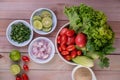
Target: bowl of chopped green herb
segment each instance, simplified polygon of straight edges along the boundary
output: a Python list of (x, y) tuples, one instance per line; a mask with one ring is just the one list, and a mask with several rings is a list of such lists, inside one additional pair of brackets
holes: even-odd
[(6, 36), (8, 41), (13, 45), (18, 47), (22, 47), (27, 45), (27, 43), (28, 45), (31, 40), (32, 40), (33, 36), (33, 30), (31, 28), (29, 23), (23, 20), (16, 20), (12, 22), (8, 25), (6, 32)]

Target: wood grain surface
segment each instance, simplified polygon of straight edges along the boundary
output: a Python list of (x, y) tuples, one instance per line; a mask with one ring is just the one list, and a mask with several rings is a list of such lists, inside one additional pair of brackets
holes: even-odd
[[(7, 41), (6, 36), (6, 29), (10, 22), (20, 19), (25, 20), (28, 22), (33, 11), (39, 8), (43, 8), (43, 7), (52, 9), (55, 13), (57, 17), (58, 23), (56, 28), (52, 34), (44, 36), (52, 40), (54, 44), (56, 34), (62, 25), (63, 25), (68, 22), (68, 20), (64, 14), (63, 11), (65, 6), (79, 5), (80, 3), (84, 3), (90, 6), (94, 7), (94, 9), (100, 10), (104, 12), (107, 16), (108, 18), (108, 22), (112, 28), (115, 33), (115, 38), (114, 47), (117, 49), (110, 55), (107, 56), (110, 58), (110, 66), (109, 68), (101, 69), (97, 64), (92, 68), (96, 75), (97, 79), (98, 80), (120, 80), (120, 0), (0, 0), (0, 56), (1, 54), (0, 61), (0, 80), (15, 80), (15, 76), (13, 76), (10, 72), (9, 68), (12, 63), (9, 58), (9, 52), (14, 49), (16, 49), (20, 50), (21, 54), (24, 55), (28, 55), (28, 46), (27, 46), (20, 48), (13, 46)], [(32, 61), (29, 63), (28, 64), (30, 68), (30, 71), (26, 74), (28, 74), (30, 80), (72, 80), (71, 77), (71, 73), (73, 69), (76, 66), (74, 66), (67, 64), (62, 60), (61, 60), (56, 51), (56, 53), (54, 57), (49, 63), (45, 64), (37, 64)], [(34, 34), (34, 38), (41, 36), (43, 36), (35, 33)], [(21, 65), (23, 64), (22, 62)]]

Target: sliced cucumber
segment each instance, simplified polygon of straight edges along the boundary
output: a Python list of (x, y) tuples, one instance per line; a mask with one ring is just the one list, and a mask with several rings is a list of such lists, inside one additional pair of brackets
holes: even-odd
[(52, 17), (51, 13), (49, 11), (45, 10), (43, 11), (42, 11), (40, 15), (42, 15), (40, 16), (44, 18), (45, 17)]
[(10, 66), (10, 71), (15, 75), (19, 74), (21, 70), (20, 66), (16, 64), (14, 64)]
[(33, 25), (36, 29), (41, 30), (43, 27), (42, 23), (38, 20), (34, 20), (36, 21), (33, 21)]
[(42, 19), (42, 23), (45, 28), (48, 28), (52, 26), (52, 19), (50, 17), (46, 17)]
[(43, 28), (42, 30), (46, 32), (48, 32), (53, 28), (51, 27), (47, 28)]
[(41, 21), (43, 19), (41, 17), (36, 15), (36, 16), (33, 17), (33, 21), (37, 20)]

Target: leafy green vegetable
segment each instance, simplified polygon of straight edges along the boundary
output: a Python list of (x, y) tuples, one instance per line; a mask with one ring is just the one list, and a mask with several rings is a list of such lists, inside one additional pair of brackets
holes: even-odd
[(28, 40), (30, 37), (30, 33), (31, 35), (30, 29), (27, 27), (25, 27), (27, 26), (22, 23), (16, 23), (18, 24), (13, 24), (12, 27), (11, 34), (10, 35), (13, 40), (19, 43), (21, 43)]
[(107, 23), (107, 18), (105, 14), (103, 12), (95, 10), (91, 7), (84, 5), (86, 4), (82, 4), (79, 6), (65, 7), (64, 13), (65, 13), (68, 18), (70, 22), (70, 29), (76, 30), (75, 31), (76, 33), (80, 33), (81, 32), (87, 35), (87, 42), (86, 46), (88, 53), (89, 51), (92, 52), (97, 52), (97, 53), (99, 56), (100, 61), (100, 65), (103, 67), (108, 67), (109, 65), (109, 59), (106, 57), (104, 57), (108, 54), (109, 54), (114, 51), (115, 47), (114, 49), (112, 45), (113, 44), (114, 38), (114, 33), (110, 27)]

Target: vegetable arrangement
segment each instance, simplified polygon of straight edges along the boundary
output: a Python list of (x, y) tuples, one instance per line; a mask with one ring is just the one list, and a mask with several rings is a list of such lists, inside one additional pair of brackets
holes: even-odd
[(29, 28), (27, 27), (25, 27), (27, 26), (22, 23), (16, 23), (18, 24), (13, 24), (12, 27), (11, 34), (10, 35), (13, 40), (19, 43), (21, 43), (27, 41), (30, 37), (31, 33)]
[[(10, 70), (12, 74), (14, 74), (16, 76), (16, 80), (29, 80), (28, 76), (27, 76), (27, 74), (24, 72), (29, 71), (29, 67), (28, 67), (27, 62), (29, 62), (31, 60), (27, 56), (22, 56), (22, 60), (24, 62), (23, 67), (21, 68), (21, 66), (19, 65), (19, 62), (21, 58), (21, 53), (18, 50), (13, 50), (11, 51), (9, 56), (11, 60), (14, 62), (10, 67)], [(23, 70), (22, 69), (23, 69)]]
[[(68, 27), (70, 30), (74, 30), (77, 36), (75, 40), (75, 43), (76, 49), (82, 51), (83, 55), (84, 56), (88, 58), (93, 60), (98, 59), (99, 59), (99, 64), (102, 68), (107, 67), (109, 67), (109, 59), (105, 56), (107, 55), (114, 51), (115, 48), (113, 48), (114, 34), (114, 33), (110, 27), (107, 23), (107, 18), (103, 12), (95, 10), (91, 7), (84, 5), (86, 4), (82, 4), (79, 6), (65, 7), (65, 10), (64, 11), (70, 22), (70, 26)], [(73, 61), (78, 63), (78, 61), (73, 60)], [(68, 39), (64, 38), (63, 40), (67, 40)], [(81, 36), (81, 38), (78, 37)], [(85, 36), (82, 35), (84, 34)], [(86, 44), (81, 44), (84, 43)], [(67, 42), (69, 41), (65, 41)], [(59, 40), (58, 41), (59, 43)]]

